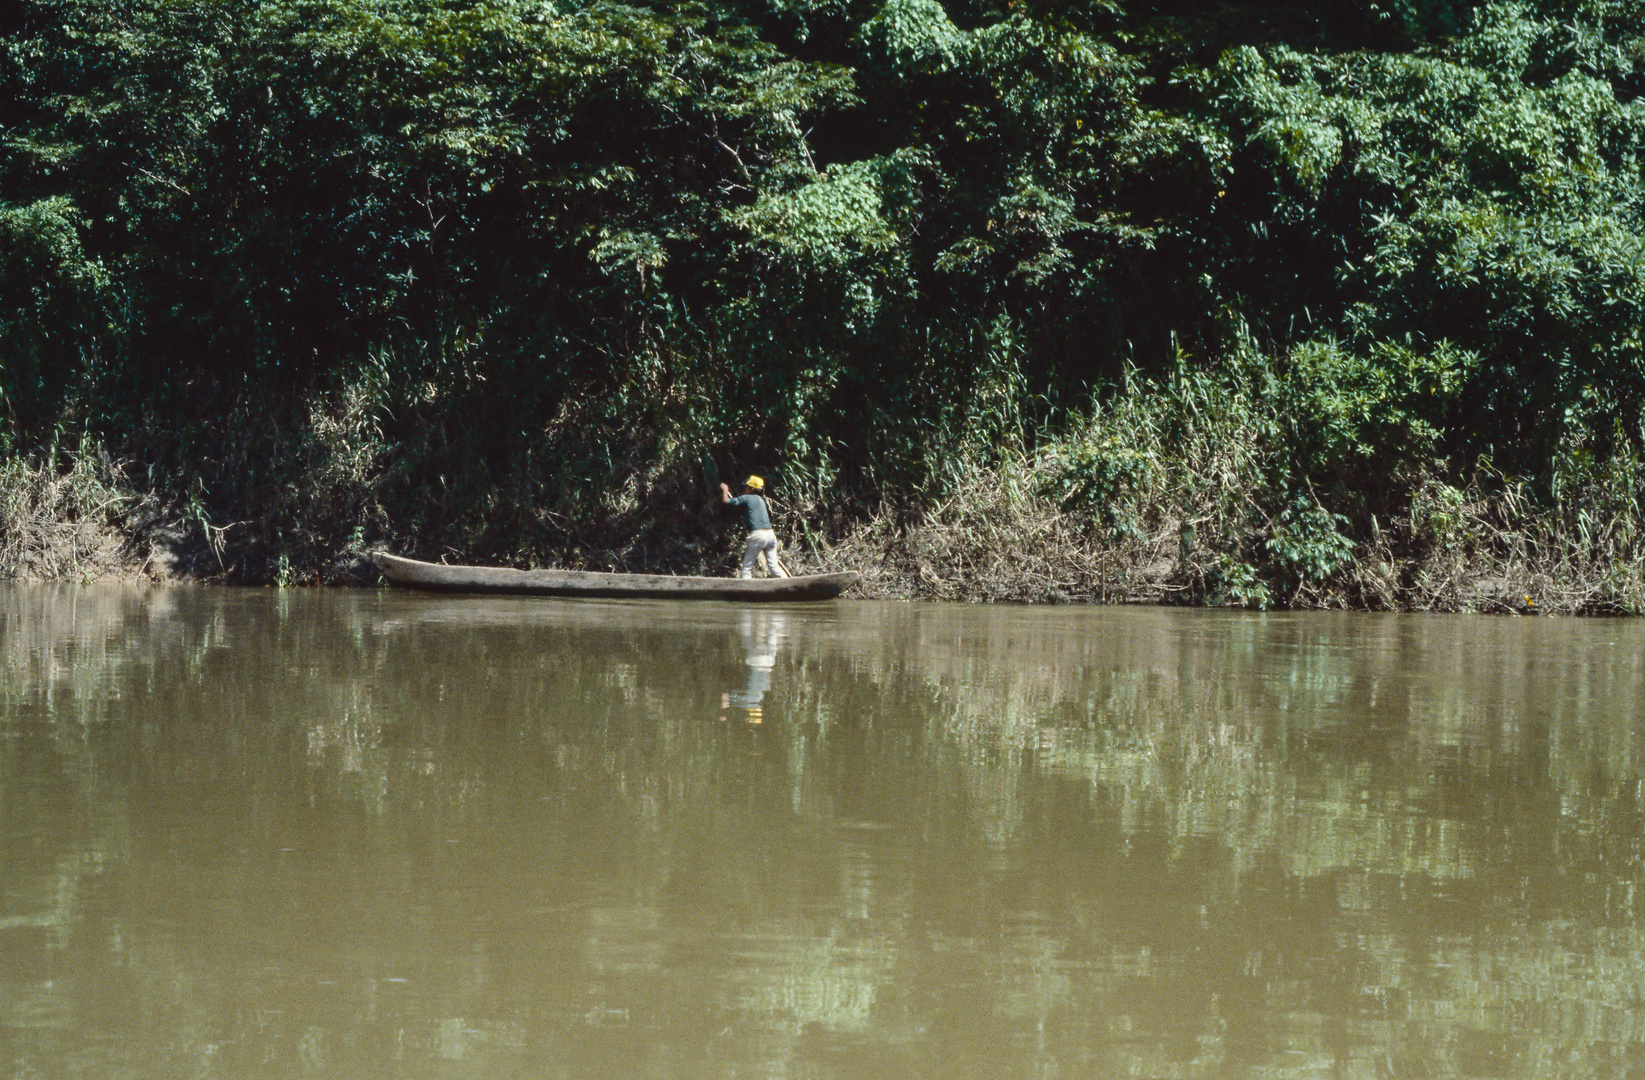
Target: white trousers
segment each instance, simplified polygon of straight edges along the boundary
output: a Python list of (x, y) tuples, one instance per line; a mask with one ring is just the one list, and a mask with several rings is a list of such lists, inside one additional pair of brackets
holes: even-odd
[(758, 561), (763, 554), (772, 577), (789, 577), (779, 560), (777, 553), (779, 545), (777, 538), (773, 530), (766, 529), (749, 532), (739, 577), (744, 578), (752, 578)]

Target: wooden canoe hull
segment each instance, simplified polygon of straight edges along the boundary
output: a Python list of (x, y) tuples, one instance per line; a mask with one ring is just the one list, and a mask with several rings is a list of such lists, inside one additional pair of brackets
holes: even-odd
[(833, 599), (861, 579), (855, 571), (784, 578), (751, 579), (606, 573), (546, 569), (532, 570), (433, 564), (373, 551), (367, 555), (393, 585), (428, 591), (606, 598), (713, 599), (748, 601), (807, 601)]

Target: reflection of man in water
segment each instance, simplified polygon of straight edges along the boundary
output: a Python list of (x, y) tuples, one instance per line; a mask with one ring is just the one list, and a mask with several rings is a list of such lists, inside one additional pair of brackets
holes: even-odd
[(778, 648), (784, 636), (785, 618), (779, 611), (749, 611), (743, 612), (740, 630), (745, 655), (746, 673), (745, 685), (740, 692), (722, 694), (721, 708), (729, 710), (734, 707), (743, 710), (747, 722), (757, 724), (763, 721), (763, 697), (769, 688)]

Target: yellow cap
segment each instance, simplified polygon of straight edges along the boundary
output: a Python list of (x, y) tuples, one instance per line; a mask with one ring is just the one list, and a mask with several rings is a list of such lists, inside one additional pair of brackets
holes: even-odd
[(744, 484), (748, 487), (757, 490), (762, 490), (764, 486), (764, 480), (760, 477), (756, 475), (750, 475)]

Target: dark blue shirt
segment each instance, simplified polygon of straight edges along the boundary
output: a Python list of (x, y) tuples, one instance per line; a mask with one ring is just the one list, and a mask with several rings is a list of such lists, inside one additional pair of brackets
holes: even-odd
[(745, 524), (748, 531), (752, 531), (772, 528), (766, 503), (760, 495), (747, 494), (729, 499), (728, 505), (740, 507), (743, 512)]

